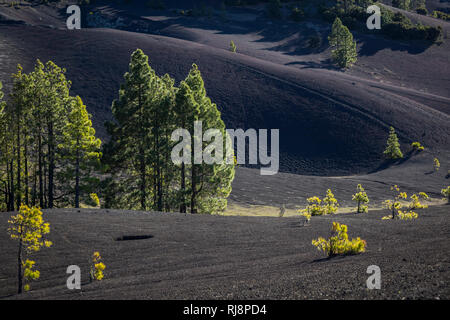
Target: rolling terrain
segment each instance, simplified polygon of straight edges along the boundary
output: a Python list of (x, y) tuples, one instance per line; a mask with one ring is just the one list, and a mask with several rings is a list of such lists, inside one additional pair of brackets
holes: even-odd
[[(380, 220), (384, 212), (357, 215), (353, 214), (313, 218), (310, 226), (303, 226), (299, 218), (265, 218), (149, 213), (106, 210), (47, 210), (43, 217), (50, 222), (52, 228), (48, 238), (55, 243), (52, 248), (44, 249), (35, 255), (42, 278), (32, 284), (33, 291), (20, 296), (14, 295), (16, 288), (16, 243), (8, 239), (6, 232), (8, 214), (0, 213), (0, 240), (2, 244), (0, 271), (0, 297), (6, 299), (263, 299), (449, 299), (450, 253), (447, 243), (450, 230), (447, 205), (421, 211), (419, 219), (413, 222)], [(311, 240), (328, 234), (332, 221), (349, 224), (349, 237), (359, 236), (367, 241), (367, 252), (360, 255), (327, 259), (311, 245)], [(89, 284), (89, 257), (95, 250), (100, 252), (106, 265), (105, 280)], [(80, 266), (82, 273), (82, 291), (66, 289), (66, 267), (74, 264)], [(381, 267), (382, 290), (367, 290), (367, 268), (370, 264)], [(118, 237), (138, 235), (151, 238), (139, 240), (117, 241)]]
[[(192, 8), (196, 1), (167, 1), (165, 10), (151, 10), (138, 0), (129, 5), (98, 1), (82, 8), (83, 26), (82, 30), (67, 30), (65, 24), (67, 2), (44, 5), (25, 3), (15, 7), (0, 3), (0, 77), (6, 94), (12, 86), (11, 76), (20, 62), (26, 72), (32, 70), (35, 60), (52, 61), (67, 69), (67, 78), (72, 81), (71, 94), (81, 96), (90, 113), (99, 137), (109, 140), (103, 123), (111, 118), (111, 103), (116, 98), (132, 52), (140, 47), (149, 57), (150, 66), (160, 75), (169, 73), (178, 83), (186, 77), (193, 62), (200, 67), (208, 94), (217, 105), (227, 128), (280, 129), (280, 174), (262, 177), (256, 168), (238, 166), (229, 201), (228, 217), (111, 210), (69, 209), (46, 210), (43, 217), (51, 223), (50, 240), (54, 241), (54, 248), (42, 250), (35, 256), (42, 278), (32, 285), (33, 291), (20, 297), (13, 295), (16, 284), (16, 245), (6, 234), (9, 213), (0, 213), (0, 298), (13, 299), (264, 299), (450, 299), (449, 206), (442, 203), (440, 190), (450, 183), (450, 45), (449, 41), (450, 23), (410, 12), (404, 13), (414, 21), (443, 27), (445, 37), (440, 45), (417, 41), (398, 41), (357, 31), (353, 32), (358, 48), (358, 61), (350, 70), (339, 70), (331, 62), (327, 39), (331, 24), (315, 19), (300, 22), (268, 20), (262, 5), (228, 8), (224, 19), (217, 6), (212, 18), (180, 15), (179, 10)], [(367, 252), (361, 255), (327, 259), (311, 245), (311, 239), (328, 235), (332, 221), (349, 224), (349, 236), (367, 240)], [(389, 187), (396, 184), (409, 195), (424, 191), (432, 198), (428, 209), (418, 211), (419, 219), (412, 221), (381, 221), (387, 211), (381, 209), (382, 202), (393, 197)], [(311, 225), (305, 226), (295, 210), (305, 207), (307, 197), (324, 196), (328, 188), (332, 189), (342, 208), (339, 215), (312, 218)], [(405, 158), (389, 165), (382, 157), (390, 125), (396, 128)], [(107, 265), (105, 281), (88, 284), (88, 260), (93, 251), (100, 251)], [(68, 291), (65, 286), (67, 265), (76, 264), (82, 268), (83, 289), (79, 292)], [(352, 196), (360, 182), (370, 197), (369, 214), (354, 215)], [(367, 266), (381, 266), (383, 290), (367, 290)], [(321, 44), (312, 50), (307, 44), (312, 34), (321, 37)], [(428, 1), (429, 10), (448, 8), (448, 3)], [(409, 145), (418, 140), (426, 150), (416, 154)], [(283, 205), (290, 210), (285, 218), (263, 217), (276, 216)], [(150, 236), (141, 240), (118, 241), (122, 236)], [(433, 158), (439, 158), (441, 165), (439, 172), (433, 169)], [(231, 39), (237, 46), (237, 54), (228, 51)]]

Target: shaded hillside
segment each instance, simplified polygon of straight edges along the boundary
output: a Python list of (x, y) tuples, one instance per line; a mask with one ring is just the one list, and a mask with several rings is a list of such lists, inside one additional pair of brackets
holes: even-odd
[(387, 136), (388, 126), (392, 125), (397, 128), (402, 142), (420, 141), (429, 148), (448, 150), (450, 139), (450, 122), (445, 114), (413, 101), (344, 76), (324, 70), (300, 70), (190, 42), (158, 36), (138, 34), (114, 30), (83, 30), (72, 32), (34, 27), (2, 25), (1, 41), (7, 49), (8, 66), (3, 70), (2, 79), (12, 72), (16, 63), (23, 63), (28, 71), (35, 59), (50, 60), (68, 69), (68, 78), (73, 81), (73, 93), (81, 95), (93, 116), (94, 122), (103, 137), (102, 123), (110, 117), (110, 103), (115, 98), (123, 74), (126, 70), (131, 52), (140, 47), (149, 55), (152, 66), (160, 74), (169, 73), (178, 81), (184, 78), (193, 62), (197, 63), (205, 76), (208, 93), (218, 105), (228, 128), (281, 128), (281, 168), (285, 171), (301, 173), (346, 173), (371, 170), (378, 167)]

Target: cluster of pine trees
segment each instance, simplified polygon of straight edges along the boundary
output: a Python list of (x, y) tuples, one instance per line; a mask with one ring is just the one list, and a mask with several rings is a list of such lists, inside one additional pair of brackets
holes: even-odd
[(45, 64), (37, 60), (34, 70), (28, 74), (24, 73), (22, 67), (18, 66), (17, 73), (13, 74), (13, 86), (8, 103), (3, 102), (0, 108), (0, 195), (4, 195), (0, 205), (0, 209), (9, 211), (18, 210), (21, 204), (50, 208), (68, 206), (79, 206), (80, 198), (90, 186), (90, 172), (99, 161), (101, 140), (97, 139), (88, 113), (80, 97), (73, 97), (69, 95), (71, 83), (65, 78), (65, 70), (50, 61)]
[[(150, 66), (146, 55), (139, 49), (132, 54), (129, 71), (125, 73), (118, 97), (112, 104), (113, 121), (105, 123), (111, 140), (101, 148), (101, 141), (97, 138), (88, 112), (80, 97), (73, 97), (69, 94), (71, 83), (65, 78), (65, 71), (49, 60), (45, 65), (38, 60), (33, 71), (25, 75), (20, 64), (13, 78), (13, 85), (8, 103), (2, 102), (3, 95), (0, 84), (0, 193), (4, 197), (0, 204), (0, 211), (18, 210), (22, 204), (44, 208), (79, 206), (81, 202), (86, 202), (91, 192), (95, 191), (99, 193), (105, 208), (175, 211), (197, 213), (216, 213), (225, 210), (234, 175), (234, 164), (211, 164), (188, 162), (174, 163), (171, 157), (172, 149), (180, 141), (173, 141), (172, 136), (176, 129), (183, 128), (191, 135), (192, 140), (188, 150), (192, 159), (199, 156), (193, 142), (200, 140), (194, 134), (194, 121), (202, 121), (202, 130), (217, 129), (226, 138), (225, 126), (217, 107), (207, 95), (199, 68), (194, 64), (185, 80), (178, 87), (168, 74), (160, 78)], [(203, 150), (211, 141), (200, 141)], [(224, 149), (228, 147), (225, 138)]]
[[(207, 96), (202, 77), (198, 67), (194, 64), (186, 79), (180, 83), (179, 87), (175, 87), (173, 79), (167, 74), (162, 77), (158, 76), (148, 63), (148, 57), (139, 49), (132, 54), (128, 72), (124, 76), (124, 81), (119, 91), (119, 97), (112, 103), (113, 122), (106, 123), (111, 139), (104, 149), (104, 161), (109, 178), (105, 180), (103, 199), (105, 207), (165, 211), (178, 211), (186, 213), (189, 207), (190, 213), (215, 213), (224, 210), (227, 204), (227, 198), (231, 191), (231, 183), (234, 178), (234, 165), (216, 164), (172, 163), (171, 152), (177, 141), (172, 141), (172, 133), (179, 128), (187, 130), (192, 138), (189, 150), (191, 159), (198, 157), (194, 145), (194, 122), (203, 121), (202, 132), (212, 128), (219, 130), (225, 138), (225, 126), (217, 107)], [(200, 142), (205, 149), (207, 141)]]

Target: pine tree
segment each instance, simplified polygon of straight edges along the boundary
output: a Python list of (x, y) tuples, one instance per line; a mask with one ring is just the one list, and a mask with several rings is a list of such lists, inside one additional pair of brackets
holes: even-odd
[[(225, 162), (212, 164), (206, 164), (203, 160), (202, 164), (197, 164), (193, 162), (190, 168), (190, 205), (191, 213), (216, 213), (225, 210), (227, 203), (226, 199), (231, 191), (231, 184), (234, 178), (234, 164), (229, 164)], [(197, 65), (194, 64), (189, 74), (185, 80), (185, 84), (189, 87), (192, 92), (192, 96), (195, 102), (194, 107), (190, 112), (191, 119), (195, 121), (202, 121), (202, 130), (203, 134), (209, 129), (217, 129), (224, 138), (226, 137), (225, 126), (220, 113), (216, 106), (207, 95), (206, 92), (203, 79)], [(198, 137), (194, 137), (194, 133), (191, 128), (192, 144), (191, 149), (192, 153), (191, 158), (194, 161), (195, 155), (194, 140)], [(224, 154), (228, 157), (229, 147), (227, 143), (227, 139), (223, 139), (223, 145)], [(208, 142), (203, 142), (203, 149), (208, 146)]]
[(79, 96), (75, 98), (71, 99), (71, 109), (63, 133), (63, 142), (58, 146), (61, 151), (66, 162), (62, 173), (68, 182), (75, 180), (74, 189), (68, 187), (70, 195), (74, 194), (74, 204), (75, 208), (79, 208), (80, 204), (80, 191), (84, 190), (86, 194), (89, 194), (89, 186), (92, 185), (92, 180), (89, 174), (92, 168), (99, 162), (101, 155), (100, 151), (101, 140), (95, 137), (95, 130), (92, 126), (91, 116), (87, 111), (85, 106)]
[(388, 139), (386, 148), (384, 152), (384, 155), (389, 159), (394, 159), (403, 158), (403, 154), (400, 148), (400, 144), (394, 128), (390, 126), (390, 131)]
[[(134, 199), (139, 199), (140, 209), (145, 210), (150, 207), (162, 211), (164, 206), (168, 206), (166, 199), (169, 192), (168, 187), (171, 182), (171, 168), (167, 159), (169, 158), (170, 134), (173, 129), (172, 123), (174, 122), (172, 111), (175, 97), (174, 81), (167, 75), (160, 78), (150, 66), (147, 57), (142, 50), (138, 49), (132, 54), (129, 70), (124, 76), (125, 81), (121, 86), (118, 99), (113, 102), (112, 111), (116, 122), (107, 124), (108, 131), (112, 137), (111, 141), (105, 148), (106, 155), (104, 159), (109, 158), (108, 163), (116, 175), (122, 179), (125, 186), (121, 191), (122, 195), (118, 197), (107, 196), (110, 200), (107, 205), (114, 201), (118, 207), (125, 203), (134, 206)], [(116, 184), (113, 188), (119, 188)], [(114, 186), (114, 181), (110, 181)]]
[(330, 46), (336, 48), (332, 50), (332, 56), (334, 61), (342, 68), (346, 68), (350, 66), (357, 61), (357, 57), (356, 44), (351, 33), (346, 26), (343, 25), (340, 19), (337, 16), (332, 26), (331, 34), (328, 38)]

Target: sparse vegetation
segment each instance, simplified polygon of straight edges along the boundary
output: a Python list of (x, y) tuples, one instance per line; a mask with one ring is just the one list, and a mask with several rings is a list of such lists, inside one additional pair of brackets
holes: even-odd
[(357, 193), (352, 196), (352, 200), (357, 202), (357, 213), (364, 213), (368, 212), (368, 207), (369, 199), (366, 192), (365, 191), (361, 184), (358, 184), (357, 189)]
[(440, 162), (438, 158), (434, 158), (433, 161), (434, 170), (435, 172), (439, 171), (441, 164), (440, 166)]
[(424, 149), (424, 147), (419, 143), (421, 142), (414, 142), (411, 144), (411, 148), (412, 147), (414, 151), (419, 152), (423, 151)]
[(427, 208), (428, 206), (421, 203), (420, 198), (427, 200), (429, 199), (428, 195), (424, 192), (420, 192), (419, 195), (415, 194), (411, 195), (411, 201), (406, 210), (402, 210), (404, 205), (401, 201), (407, 199), (407, 192), (401, 192), (399, 186), (395, 185), (390, 188), (394, 193), (394, 198), (391, 200), (387, 200), (382, 204), (393, 213), (391, 214), (393, 215), (385, 216), (381, 219), (385, 220), (394, 219), (407, 220), (418, 219), (418, 214), (412, 210), (416, 209)]
[(441, 194), (447, 198), (444, 198), (444, 200), (447, 200), (447, 203), (450, 204), (450, 186), (448, 186), (448, 187), (441, 190)]
[(429, 198), (429, 197), (426, 193), (422, 192), (421, 192), (417, 195), (418, 194), (414, 194), (410, 197), (411, 199), (411, 203), (409, 204), (409, 208), (410, 210), (419, 209), (423, 209), (428, 207), (428, 205), (420, 203), (420, 199), (424, 200), (428, 200)]
[(97, 281), (101, 281), (104, 277), (104, 273), (103, 272), (106, 268), (105, 264), (101, 261), (102, 259), (99, 252), (94, 252), (92, 256), (91, 263), (90, 276), (90, 280), (91, 282), (95, 280)]
[[(18, 294), (22, 293), (22, 289), (26, 291), (30, 290), (30, 281), (38, 279), (40, 275), (39, 270), (32, 270), (36, 262), (23, 257), (37, 251), (44, 247), (50, 247), (53, 242), (46, 240), (44, 236), (50, 232), (50, 225), (44, 221), (42, 217), (42, 211), (37, 207), (30, 208), (26, 205), (22, 205), (17, 215), (11, 217), (11, 220), (8, 221), (9, 225), (8, 232), (12, 240), (17, 240), (19, 244), (17, 257), (18, 265)], [(23, 279), (25, 279), (26, 283), (23, 283)]]
[(334, 48), (332, 51), (332, 56), (334, 61), (342, 68), (348, 68), (357, 61), (356, 43), (353, 39), (353, 37), (351, 33), (346, 26), (343, 25), (340, 19), (337, 16), (333, 24), (331, 33), (328, 38), (330, 46)]
[(385, 157), (389, 159), (396, 159), (403, 158), (403, 154), (400, 148), (400, 143), (399, 143), (397, 135), (394, 128), (390, 126), (390, 131), (388, 139), (386, 148), (384, 152)]
[(337, 200), (331, 190), (332, 189), (328, 189), (326, 195), (322, 200), (316, 196), (307, 199), (308, 204), (306, 208), (299, 211), (310, 216), (334, 214), (337, 212), (339, 205)]
[(236, 53), (237, 49), (237, 48), (234, 42), (232, 41), (230, 41), (230, 51), (234, 53)]
[(348, 229), (347, 225), (336, 223), (338, 222), (333, 222), (333, 224), (330, 237), (327, 239), (320, 237), (316, 240), (312, 240), (312, 245), (316, 246), (319, 251), (323, 251), (327, 256), (332, 257), (338, 255), (342, 255), (357, 254), (365, 252), (366, 246), (366, 242), (358, 237), (358, 238), (350, 240), (348, 238)]

